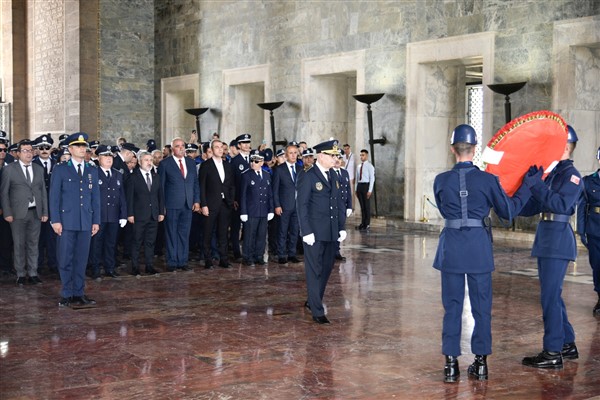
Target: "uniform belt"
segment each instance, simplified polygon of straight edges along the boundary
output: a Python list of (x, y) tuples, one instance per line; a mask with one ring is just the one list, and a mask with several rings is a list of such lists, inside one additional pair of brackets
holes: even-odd
[(560, 214), (550, 213), (542, 213), (541, 216), (541, 221), (546, 221), (559, 222), (568, 223), (570, 220), (571, 215)]
[(600, 214), (600, 207), (591, 207), (590, 211), (595, 213)]
[(485, 226), (483, 221), (478, 219), (468, 219), (466, 220), (466, 224), (464, 224), (462, 219), (446, 219), (445, 222), (445, 226), (446, 228), (457, 229), (464, 227), (472, 228), (481, 227), (481, 228)]
[(33, 207), (28, 207), (28, 210), (32, 210), (36, 209), (36, 206), (31, 206)]

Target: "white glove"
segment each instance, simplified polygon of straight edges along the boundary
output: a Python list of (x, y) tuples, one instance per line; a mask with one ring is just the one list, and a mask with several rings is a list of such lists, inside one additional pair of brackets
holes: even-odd
[(351, 209), (346, 209), (346, 217), (350, 217), (351, 213), (352, 215), (353, 210)]
[(248, 220), (248, 215), (240, 215), (240, 218), (242, 222), (247, 222)]
[(346, 239), (347, 233), (345, 230), (341, 230), (340, 232), (339, 230), (339, 236), (338, 240), (339, 242), (343, 242)]
[(127, 219), (119, 219), (119, 224), (122, 229), (126, 224), (127, 222)]
[(267, 217), (268, 221), (272, 220), (274, 217), (274, 213), (268, 213)]
[(315, 242), (315, 238), (314, 234), (311, 233), (311, 234), (303, 236), (303, 243), (304, 241), (307, 245), (312, 246)]

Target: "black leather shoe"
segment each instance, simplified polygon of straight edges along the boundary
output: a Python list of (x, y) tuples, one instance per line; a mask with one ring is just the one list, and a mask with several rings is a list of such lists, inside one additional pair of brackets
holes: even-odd
[(155, 275), (159, 273), (158, 271), (151, 267), (147, 268), (145, 270), (146, 274), (151, 275)]
[(327, 318), (326, 316), (313, 316), (313, 320), (319, 324), (330, 324), (330, 322)]
[(88, 308), (92, 308), (96, 307), (96, 301), (93, 300), (84, 295), (82, 296), (73, 296), (71, 299), (70, 304), (71, 308), (76, 309)]
[(597, 296), (599, 297), (598, 301), (594, 307), (593, 310), (593, 315), (596, 316), (600, 316), (600, 294)]
[(140, 270), (137, 268), (133, 268), (131, 272), (131, 275), (135, 276), (140, 275), (141, 275)]
[(563, 360), (562, 356), (560, 352), (549, 352), (544, 350), (535, 356), (523, 358), (522, 363), (523, 365), (532, 367), (537, 368), (556, 368), (558, 369), (563, 367)]
[(487, 355), (476, 355), (474, 361), (468, 368), (468, 374), (473, 377), (479, 380), (487, 380), (488, 378)]
[(204, 268), (206, 269), (210, 269), (208, 270), (214, 269), (214, 266), (211, 260), (209, 259), (207, 260), (205, 260), (205, 263)]
[(64, 297), (59, 300), (58, 305), (60, 307), (69, 307), (70, 305), (70, 298), (64, 298)]
[(263, 259), (255, 261), (255, 264), (258, 265), (266, 265), (266, 262)]
[(21, 286), (25, 285), (26, 283), (26, 277), (18, 277), (16, 281), (16, 285)]
[(222, 268), (228, 269), (232, 268), (232, 264), (228, 262), (220, 262), (219, 265)]
[(363, 225), (362, 224), (360, 225), (355, 227), (356, 230), (360, 230), (364, 229)]
[(187, 265), (183, 265), (177, 268), (183, 271), (191, 271), (192, 269), (186, 264)]
[(289, 262), (294, 263), (301, 263), (302, 261), (296, 257), (290, 257), (289, 260)]
[(310, 304), (307, 302), (309, 301), (305, 301), (304, 306), (306, 308), (309, 310), (311, 310)]
[(33, 277), (29, 277), (29, 283), (33, 285), (42, 284), (42, 283), (41, 279), (37, 276), (31, 276)]
[(572, 343), (564, 344), (561, 353), (563, 360), (567, 359), (572, 360), (578, 359), (579, 357), (578, 350), (575, 343), (574, 342)]
[(444, 368), (444, 382), (451, 383), (458, 382), (460, 374), (458, 359), (456, 356), (446, 356), (446, 362)]
[(98, 271), (96, 271), (91, 274), (91, 279), (95, 280), (100, 278), (101, 276), (100, 272)]
[(105, 272), (105, 276), (108, 277), (116, 278), (120, 276), (114, 271), (108, 271), (110, 272)]
[(345, 261), (346, 259), (347, 258), (343, 256), (338, 254), (338, 255), (335, 256), (335, 259), (339, 261)]
[(251, 267), (255, 267), (255, 263), (251, 261), (245, 261), (242, 263), (246, 266)]
[(279, 258), (278, 263), (282, 265), (288, 264), (288, 262), (287, 258)]

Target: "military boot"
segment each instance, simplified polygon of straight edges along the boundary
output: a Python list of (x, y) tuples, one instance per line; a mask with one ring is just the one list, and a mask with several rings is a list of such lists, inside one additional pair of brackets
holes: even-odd
[(479, 380), (487, 380), (488, 378), (487, 355), (476, 355), (473, 363), (469, 366), (468, 371), (469, 375)]
[(446, 356), (446, 361), (444, 369), (444, 376), (445, 374), (444, 382), (449, 383), (457, 382), (460, 375), (458, 359), (456, 356)]

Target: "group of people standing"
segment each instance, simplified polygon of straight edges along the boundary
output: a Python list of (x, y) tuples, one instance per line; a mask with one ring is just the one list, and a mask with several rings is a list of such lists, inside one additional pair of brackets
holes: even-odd
[[(540, 215), (531, 255), (537, 259), (544, 327), (543, 346), (539, 354), (522, 358), (522, 365), (537, 368), (563, 368), (563, 360), (573, 360), (579, 357), (573, 328), (569, 321), (562, 295), (562, 286), (569, 262), (575, 260), (577, 253), (575, 235), (569, 221), (578, 207), (578, 232), (584, 245), (589, 248), (589, 258), (599, 299), (593, 310), (594, 315), (600, 316), (600, 182), (599, 171), (582, 179), (570, 158), (579, 139), (572, 126), (567, 126), (568, 136), (560, 161), (543, 180), (544, 169), (540, 166), (532, 166), (526, 174), (520, 187), (512, 197), (508, 197), (500, 185), (498, 178), (481, 170), (472, 164), (477, 142), (476, 132), (471, 126), (462, 124), (456, 127), (451, 136), (451, 150), (457, 161), (453, 169), (436, 176), (434, 183), (435, 200), (441, 214), (445, 220), (433, 266), (441, 272), (442, 302), (445, 310), (442, 333), (442, 352), (445, 356), (444, 382), (458, 382), (460, 374), (459, 364), (462, 314), (466, 278), (473, 317), (475, 322), (471, 340), (471, 349), (476, 358), (468, 369), (469, 376), (482, 380), (488, 380), (487, 356), (492, 352), (491, 320), (492, 298), (491, 274), (494, 269), (491, 229), (489, 214), (492, 207), (498, 216), (510, 221), (518, 215), (527, 216)], [(600, 163), (600, 148), (596, 156)]]
[[(69, 158), (60, 163), (51, 156), (53, 141), (50, 135), (43, 135), (33, 141), (23, 140), (16, 145), (15, 160), (2, 158), (0, 173), (3, 216), (2, 236), (8, 230), (14, 241), (14, 263), (18, 285), (42, 283), (36, 271), (45, 257), (50, 270), (57, 269), (62, 282), (60, 305), (75, 308), (93, 307), (97, 303), (85, 294), (85, 276), (118, 278), (118, 244), (121, 240), (121, 257), (129, 257), (131, 275), (141, 275), (140, 248), (146, 274), (158, 274), (154, 261), (155, 254), (164, 244), (166, 271), (189, 270), (190, 245), (199, 244), (199, 255), (206, 269), (233, 267), (231, 262), (242, 262), (249, 267), (266, 264), (265, 255), (267, 240), (278, 264), (300, 263), (298, 251), (304, 253), (309, 291), (306, 304), (319, 324), (326, 320), (321, 302), (334, 259), (343, 259), (338, 246), (345, 237), (344, 221), (352, 212), (352, 195), (355, 175), (358, 185), (366, 185), (369, 198), (374, 178), (372, 166), (365, 159), (352, 175), (342, 166), (353, 157), (347, 144), (345, 155), (333, 140), (308, 148), (305, 143), (290, 142), (274, 156), (270, 149), (251, 149), (251, 135), (243, 134), (227, 145), (214, 135), (210, 143), (199, 146), (177, 137), (161, 151), (155, 148), (154, 140), (148, 141), (146, 151), (121, 139), (117, 148), (90, 141), (87, 134), (81, 133), (60, 137), (60, 154), (69, 153)], [(319, 208), (321, 215), (314, 217), (313, 205), (325, 201)], [(313, 178), (312, 184), (300, 188), (305, 176)], [(0, 136), (0, 150), (5, 149), (8, 141)], [(328, 250), (324, 254), (320, 246), (326, 242)], [(327, 233), (320, 228), (330, 221)], [(368, 221), (359, 229), (368, 229)]]

